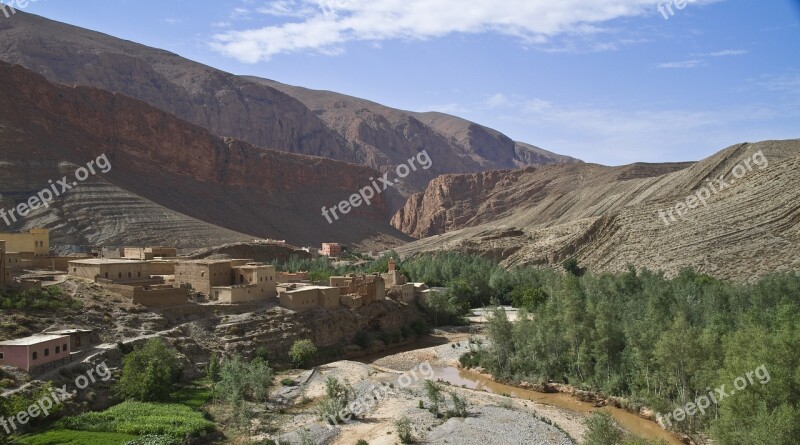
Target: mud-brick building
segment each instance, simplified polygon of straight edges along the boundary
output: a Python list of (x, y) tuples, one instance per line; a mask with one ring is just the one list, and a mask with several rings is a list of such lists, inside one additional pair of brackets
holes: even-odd
[(174, 277), (176, 283), (191, 285), (196, 291), (207, 295), (210, 300), (222, 303), (239, 303), (255, 301), (262, 301), (277, 297), (277, 280), (274, 266), (243, 259), (237, 260), (189, 260), (176, 262)]
[(282, 307), (295, 311), (300, 312), (316, 308), (329, 309), (338, 307), (340, 302), (339, 288), (327, 286), (314, 286), (298, 287), (294, 284), (279, 288), (279, 300)]
[(360, 301), (359, 306), (364, 305), (368, 305), (376, 301), (381, 301), (386, 299), (386, 290), (385, 281), (380, 275), (376, 274), (365, 275), (361, 274), (351, 274), (346, 276), (334, 276), (329, 279), (330, 286), (339, 288), (341, 296), (351, 295), (360, 297)]
[(94, 281), (98, 281), (102, 280), (107, 282), (118, 283), (145, 282), (150, 280), (150, 268), (149, 263), (137, 260), (113, 259), (83, 259), (85, 260), (70, 261), (68, 264), (68, 274), (75, 277), (88, 279)]

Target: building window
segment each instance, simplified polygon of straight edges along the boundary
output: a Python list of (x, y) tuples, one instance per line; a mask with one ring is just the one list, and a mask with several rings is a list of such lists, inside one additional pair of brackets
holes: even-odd
[[(69, 344), (65, 343), (63, 345), (63, 351), (66, 352), (68, 351), (68, 345)], [(78, 338), (76, 342), (77, 345), (80, 346), (80, 338)]]
[(77, 269), (78, 268), (73, 268), (73, 273), (76, 273)]
[(104, 275), (107, 280), (108, 277), (108, 273), (107, 271)]
[(4, 353), (0, 352), (0, 360), (3, 360), (4, 358)]
[(118, 278), (122, 278), (122, 273), (118, 273)]
[(141, 277), (141, 272), (138, 272), (138, 277)]
[(45, 348), (44, 351), (44, 355), (45, 357), (49, 356), (49, 348)]
[(38, 351), (33, 351), (32, 354), (32, 360), (37, 360), (38, 357), (37, 352)]
[(58, 354), (60, 353), (60, 346), (56, 346), (55, 349), (55, 353)]

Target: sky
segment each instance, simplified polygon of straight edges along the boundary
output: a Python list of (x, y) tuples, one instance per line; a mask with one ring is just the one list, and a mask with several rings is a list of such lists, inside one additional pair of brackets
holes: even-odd
[(258, 76), (305, 87), (335, 91), (411, 111), (442, 111), (497, 129), (512, 138), (562, 154), (605, 165), (699, 160), (733, 144), (771, 139), (800, 138), (800, 0), (216, 0), (31, 0), (24, 11), (166, 50), (228, 72)]

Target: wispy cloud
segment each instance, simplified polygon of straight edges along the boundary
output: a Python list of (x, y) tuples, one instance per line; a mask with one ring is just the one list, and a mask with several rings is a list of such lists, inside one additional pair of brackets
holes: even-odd
[[(501, 2), (493, 0), (276, 0), (259, 9), (262, 13), (301, 18), (296, 21), (258, 28), (232, 31), (212, 36), (212, 46), (215, 50), (246, 63), (265, 61), (278, 54), (311, 51), (326, 53), (340, 53), (346, 43), (358, 41), (377, 42), (393, 39), (418, 40), (437, 38), (452, 34), (469, 34), (492, 33), (514, 37), (523, 45), (545, 45), (560, 36), (591, 36), (604, 32), (603, 26), (614, 20), (630, 17), (653, 15), (659, 0), (562, 0), (505, 0)], [(613, 42), (598, 43), (599, 39), (592, 39), (591, 48), (600, 51), (617, 48)], [(569, 45), (553, 45), (557, 49), (568, 49)]]
[(700, 56), (705, 57), (722, 57), (742, 55), (749, 53), (745, 50), (721, 50), (723, 51), (712, 52), (710, 53), (700, 54)]
[(683, 69), (694, 68), (708, 65), (704, 61), (697, 59), (688, 60), (671, 62), (659, 64), (657, 68), (668, 69)]

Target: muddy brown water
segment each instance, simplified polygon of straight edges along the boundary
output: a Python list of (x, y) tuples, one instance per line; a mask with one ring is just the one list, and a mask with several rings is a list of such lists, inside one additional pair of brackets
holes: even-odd
[(649, 439), (662, 439), (671, 445), (682, 445), (682, 442), (664, 430), (657, 424), (621, 409), (612, 407), (594, 408), (591, 404), (580, 401), (571, 395), (559, 393), (542, 393), (502, 384), (470, 371), (453, 367), (435, 368), (435, 378), (456, 386), (497, 394), (506, 394), (518, 399), (528, 400), (547, 405), (586, 415), (600, 409), (608, 411), (624, 429), (637, 436)]

